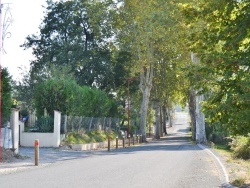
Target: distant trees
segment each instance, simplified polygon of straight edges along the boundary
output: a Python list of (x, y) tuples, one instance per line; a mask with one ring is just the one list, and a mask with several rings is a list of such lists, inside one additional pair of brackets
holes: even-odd
[[(204, 94), (203, 110), (210, 125), (218, 125), (230, 134), (244, 134), (250, 131), (249, 122), (249, 78), (249, 32), (246, 26), (249, 20), (249, 1), (228, 1), (224, 0), (200, 1), (181, 0), (173, 1), (150, 0), (146, 2), (135, 0), (123, 0), (83, 1), (77, 0), (75, 1), (48, 1), (45, 15), (38, 34), (28, 36), (22, 47), (33, 49), (36, 60), (32, 62), (27, 84), (31, 92), (26, 94), (35, 94), (34, 104), (41, 114), (45, 107), (50, 114), (52, 107), (66, 113), (77, 114), (87, 114), (106, 115), (102, 112), (112, 113), (107, 109), (114, 109), (106, 97), (113, 93), (117, 94), (120, 104), (121, 111), (125, 112), (125, 103), (128, 99), (128, 83), (131, 90), (131, 96), (136, 96), (133, 101), (141, 101), (140, 107), (134, 105), (136, 113), (140, 115), (140, 130), (145, 141), (147, 124), (147, 115), (153, 101), (157, 104), (155, 117), (160, 118), (159, 122), (165, 126), (165, 115), (173, 110), (174, 104), (178, 103), (184, 106), (191, 101), (195, 94), (192, 90), (197, 90), (200, 94)], [(192, 64), (190, 56), (191, 51), (195, 53), (200, 60), (200, 64)], [(190, 104), (191, 120), (195, 121), (195, 108)], [(93, 105), (84, 100), (89, 97), (93, 100)], [(73, 104), (84, 105), (79, 109), (75, 109)], [(93, 106), (98, 103), (104, 105), (99, 109)], [(88, 111), (82, 107), (90, 107)], [(162, 125), (158, 130), (163, 131)], [(195, 123), (192, 128), (195, 132)], [(130, 82), (131, 77), (135, 80)], [(57, 77), (54, 70), (57, 70)], [(103, 93), (97, 90), (106, 91)]]
[(11, 96), (12, 88), (11, 84), (12, 80), (11, 76), (9, 74), (8, 70), (6, 68), (2, 68), (1, 71), (1, 98), (2, 102), (1, 109), (2, 109), (1, 114), (2, 122), (3, 124), (7, 122), (10, 118), (11, 108), (12, 104), (12, 100)]
[[(118, 41), (121, 49), (125, 49), (131, 52), (132, 56), (131, 60), (133, 64), (130, 68), (132, 73), (132, 77), (136, 76), (139, 78), (140, 82), (139, 88), (141, 92), (140, 123), (140, 129), (144, 142), (146, 138), (147, 115), (151, 101), (158, 101), (157, 108), (164, 106), (168, 108), (172, 107), (171, 103), (172, 103), (181, 101), (176, 98), (181, 98), (181, 92), (186, 92), (178, 88), (183, 86), (182, 82), (183, 75), (180, 68), (186, 63), (184, 60), (187, 54), (184, 51), (183, 44), (184, 40), (180, 42), (179, 38), (184, 36), (185, 31), (182, 27), (179, 18), (178, 4), (166, 1), (154, 0), (150, 0), (145, 2), (135, 0), (133, 1), (125, 0), (120, 9), (120, 27)], [(160, 117), (158, 114), (154, 117)]]
[(78, 84), (94, 87), (101, 89), (110, 90), (114, 87), (114, 63), (112, 59), (111, 49), (113, 48), (113, 38), (111, 20), (114, 7), (112, 1), (83, 1), (77, 0), (75, 1), (60, 1), (58, 2), (48, 1), (48, 5), (46, 8), (46, 13), (40, 28), (38, 35), (32, 35), (28, 36), (26, 41), (22, 46), (26, 48), (32, 48), (36, 59), (31, 64), (31, 71), (32, 79), (36, 79), (38, 80), (42, 77), (47, 77), (47, 70), (51, 68), (51, 65), (62, 66), (66, 66), (70, 67), (69, 72), (73, 74)]
[[(147, 1), (147, 3), (139, 1), (112, 1), (108, 0), (100, 1), (78, 1), (55, 2), (49, 1), (46, 10), (46, 14), (40, 27), (40, 34), (28, 36), (23, 48), (33, 48), (33, 52), (37, 59), (32, 62), (30, 76), (34, 83), (45, 83), (51, 76), (50, 70), (55, 66), (62, 67), (68, 67), (68, 74), (73, 75), (72, 79), (78, 84), (82, 86), (96, 87), (107, 92), (116, 92), (123, 100), (123, 104), (127, 99), (127, 89), (128, 79), (136, 77), (140, 82), (137, 90), (141, 90), (141, 97), (140, 114), (140, 128), (144, 142), (146, 138), (147, 117), (150, 100), (158, 98), (160, 99), (159, 107), (165, 109), (164, 114), (161, 118), (171, 111), (174, 103), (181, 101), (177, 98), (183, 98), (185, 90), (182, 70), (185, 64), (186, 56), (183, 43), (176, 42), (181, 36), (185, 36), (185, 30), (181, 32), (182, 27), (179, 22), (178, 5), (170, 2), (154, 1)], [(152, 87), (157, 95), (151, 95)], [(130, 82), (133, 85), (137, 82)], [(45, 85), (42, 86), (48, 90)], [(57, 97), (63, 97), (58, 94)]]
[(53, 114), (53, 108), (72, 115), (97, 116), (117, 116), (116, 104), (112, 97), (112, 92), (118, 92), (120, 86), (126, 87), (126, 80), (128, 73), (127, 64), (128, 66), (129, 53), (115, 50), (114, 41), (114, 37), (111, 17), (115, 16), (116, 3), (111, 1), (78, 1), (47, 1), (46, 13), (40, 28), (40, 32), (36, 35), (31, 35), (27, 37), (25, 42), (21, 47), (28, 48), (32, 48), (36, 59), (31, 62), (31, 70), (25, 77), (22, 83), (18, 83), (16, 88), (20, 100), (26, 100), (25, 89), (31, 100), (28, 100), (41, 116), (44, 112), (45, 108), (49, 114)]

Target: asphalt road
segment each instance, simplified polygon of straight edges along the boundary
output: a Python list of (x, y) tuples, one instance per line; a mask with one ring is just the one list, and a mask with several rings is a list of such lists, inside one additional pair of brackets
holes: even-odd
[(196, 145), (191, 144), (188, 140), (188, 136), (187, 115), (183, 113), (177, 113), (174, 127), (168, 129), (169, 135), (160, 140), (137, 146), (123, 149), (113, 150), (110, 152), (105, 151), (93, 152), (75, 159), (58, 161), (52, 164), (29, 169), (10, 174), (0, 176), (0, 188), (82, 188), (107, 188), (114, 187), (121, 188), (125, 187), (138, 188), (181, 188), (185, 187), (200, 188), (206, 188), (221, 187), (224, 183), (222, 172), (215, 159), (204, 150)]

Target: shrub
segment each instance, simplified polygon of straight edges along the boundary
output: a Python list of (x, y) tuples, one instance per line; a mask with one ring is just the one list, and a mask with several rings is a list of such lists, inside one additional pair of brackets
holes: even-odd
[(107, 140), (107, 136), (105, 132), (103, 131), (92, 131), (88, 132), (88, 135), (96, 142), (102, 142), (106, 140)]
[(68, 134), (65, 140), (67, 143), (72, 144), (80, 144), (96, 142), (102, 142), (106, 140), (107, 140), (108, 136), (112, 137), (111, 138), (111, 139), (115, 139), (116, 136), (114, 132), (110, 132), (98, 131), (88, 131), (90, 132), (82, 133), (72, 132)]
[(234, 138), (233, 138), (231, 143), (230, 144), (231, 148), (233, 151), (233, 156), (237, 158), (248, 159), (250, 159), (250, 134), (249, 132), (248, 136), (237, 136)]
[(52, 117), (46, 116), (45, 116), (38, 118), (38, 119), (35, 124), (35, 128), (36, 127), (38, 128), (38, 132), (53, 132), (54, 130), (54, 121)]
[(85, 138), (85, 139), (79, 134), (75, 132), (70, 133), (68, 134), (66, 139), (68, 143), (73, 144), (83, 144), (87, 142), (85, 141), (89, 138)]
[(43, 116), (46, 108), (47, 115), (53, 116), (54, 110), (58, 110), (64, 114), (76, 116), (95, 117), (107, 117), (115, 115), (113, 111), (116, 111), (116, 104), (112, 98), (110, 98), (108, 94), (98, 89), (92, 88), (85, 86), (81, 86), (76, 83), (76, 81), (64, 78), (66, 79), (50, 79), (40, 83), (38, 83), (34, 89), (34, 100), (37, 113), (38, 117)]

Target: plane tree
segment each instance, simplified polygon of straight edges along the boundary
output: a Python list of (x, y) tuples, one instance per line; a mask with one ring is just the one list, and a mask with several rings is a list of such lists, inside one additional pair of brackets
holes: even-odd
[[(174, 68), (172, 69), (169, 67), (177, 65), (176, 61), (180, 61), (180, 57), (185, 56), (181, 51), (182, 51), (181, 45), (178, 45), (179, 37), (184, 35), (179, 33), (181, 26), (178, 20), (178, 8), (176, 2), (148, 1), (147, 2), (139, 1), (132, 1), (126, 0), (121, 8), (122, 11), (121, 16), (123, 21), (120, 25), (122, 29), (119, 31), (120, 48), (122, 48), (130, 51), (132, 55), (133, 66), (131, 68), (132, 76), (139, 75), (140, 85), (139, 85), (142, 95), (140, 111), (141, 118), (140, 123), (140, 129), (144, 142), (146, 138), (146, 121), (150, 99), (150, 95), (153, 98), (158, 99), (162, 92), (157, 96), (152, 96), (152, 88), (158, 88), (158, 90), (166, 89), (170, 96), (175, 88), (173, 87), (164, 88), (163, 84), (172, 84), (170, 80), (171, 76), (167, 77), (169, 75), (174, 75), (173, 78), (179, 77)], [(167, 97), (161, 101), (167, 100)], [(176, 88), (179, 84), (175, 84)]]
[(192, 82), (196, 88), (200, 88), (200, 92), (205, 94), (206, 99), (203, 105), (207, 120), (213, 126), (215, 130), (221, 129), (227, 134), (233, 135), (238, 134), (244, 135), (249, 132), (249, 102), (248, 98), (249, 94), (249, 30), (247, 26), (249, 22), (249, 17), (248, 13), (250, 9), (250, 3), (248, 0), (244, 1), (232, 1), (220, 0), (218, 1), (200, 1), (193, 4), (186, 4), (183, 6), (188, 25), (190, 29), (190, 49), (195, 52), (200, 59), (200, 63), (191, 68), (190, 77), (196, 82)]

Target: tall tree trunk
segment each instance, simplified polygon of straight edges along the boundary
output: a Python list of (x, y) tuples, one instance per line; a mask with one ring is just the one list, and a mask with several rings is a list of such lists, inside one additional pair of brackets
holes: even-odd
[(163, 118), (162, 113), (162, 106), (159, 106), (160, 112), (159, 120), (160, 122), (160, 136), (163, 137), (163, 121), (162, 116)]
[(172, 127), (173, 125), (173, 120), (174, 116), (173, 118), (174, 114), (172, 109), (168, 107), (167, 110), (168, 117), (169, 121), (169, 126)]
[(156, 127), (155, 131), (156, 129), (155, 133), (155, 137), (156, 139), (160, 139), (160, 109), (159, 102), (156, 98), (154, 103), (155, 115), (155, 129)]
[(190, 89), (189, 92), (189, 113), (191, 121), (191, 128), (192, 134), (192, 138), (195, 142), (196, 138), (196, 104), (195, 91), (192, 89)]
[[(193, 93), (195, 94), (195, 111), (196, 131), (196, 142), (201, 143), (206, 143), (206, 139), (205, 124), (205, 117), (201, 110), (201, 103), (204, 99), (204, 96), (202, 95), (197, 96), (197, 93)], [(191, 59), (194, 64), (198, 64), (200, 60), (199, 59), (195, 53), (191, 53)]]
[(140, 119), (140, 129), (142, 136), (142, 141), (145, 142), (146, 140), (146, 123), (148, 107), (149, 100), (151, 88), (152, 88), (153, 68), (151, 66), (147, 66), (149, 67), (142, 69), (144, 70), (140, 75), (140, 87), (142, 94), (142, 101), (140, 111), (141, 116)]
[(199, 143), (205, 143), (207, 142), (206, 138), (205, 125), (205, 117), (201, 110), (201, 103), (204, 99), (204, 96), (202, 95), (198, 96), (196, 96), (196, 142)]
[(167, 135), (167, 131), (166, 124), (167, 124), (166, 119), (167, 112), (166, 111), (166, 107), (164, 104), (162, 107), (162, 117), (163, 131), (164, 134)]

